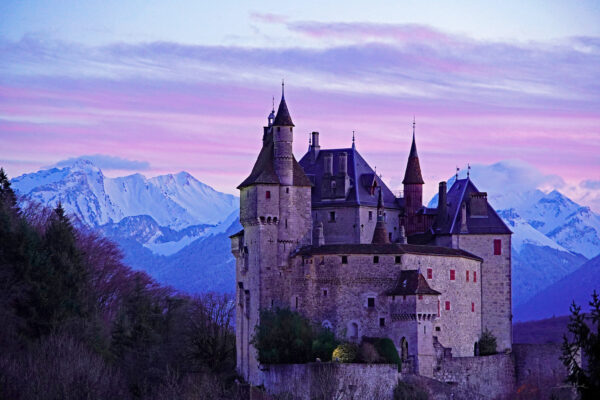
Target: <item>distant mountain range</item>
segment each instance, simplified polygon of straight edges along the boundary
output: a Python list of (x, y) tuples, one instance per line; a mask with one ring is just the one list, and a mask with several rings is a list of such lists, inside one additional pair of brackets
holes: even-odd
[(11, 181), (13, 189), (26, 200), (32, 200), (55, 208), (59, 200), (67, 212), (75, 221), (102, 233), (119, 244), (124, 252), (125, 262), (133, 268), (145, 270), (161, 282), (192, 293), (206, 291), (233, 292), (235, 277), (234, 263), (227, 236), (241, 228), (238, 221), (239, 198), (219, 192), (185, 172), (154, 177), (149, 179), (139, 174), (116, 178), (106, 177), (99, 168), (90, 161), (78, 160), (64, 168), (54, 168), (20, 176)]
[[(17, 194), (53, 207), (59, 202), (76, 221), (99, 231), (119, 244), (123, 249), (126, 263), (134, 268), (145, 270), (161, 282), (192, 293), (211, 290), (225, 292), (234, 292), (235, 271), (228, 236), (241, 228), (238, 217), (239, 199), (232, 195), (221, 193), (184, 172), (148, 178), (138, 174), (117, 178), (107, 178), (99, 168), (89, 161), (79, 160), (68, 166), (43, 170), (12, 179), (12, 184)], [(592, 286), (600, 289), (599, 263), (587, 260), (600, 254), (600, 216), (586, 207), (582, 207), (557, 191), (546, 193), (536, 189), (516, 190), (485, 188), (490, 179), (473, 179), (480, 190), (488, 190), (490, 202), (513, 231), (513, 305), (515, 321), (568, 313), (569, 291), (575, 290), (587, 299)], [(555, 290), (567, 303), (551, 299)], [(493, 164), (496, 173), (510, 173)], [(437, 207), (437, 195), (428, 206)], [(558, 282), (566, 292), (557, 291)], [(454, 177), (447, 184), (453, 185)], [(513, 181), (519, 177), (510, 176)]]

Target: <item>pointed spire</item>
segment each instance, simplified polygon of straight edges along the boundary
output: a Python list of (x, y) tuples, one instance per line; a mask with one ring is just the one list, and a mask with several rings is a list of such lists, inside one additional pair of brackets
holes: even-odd
[(355, 132), (353, 129), (352, 134), (352, 147), (354, 150), (355, 146)]
[(274, 126), (295, 126), (292, 121), (290, 114), (288, 110), (284, 95), (284, 82), (282, 79), (282, 95), (281, 99), (275, 119), (273, 123)]
[(379, 190), (377, 209), (377, 220), (373, 236), (372, 243), (375, 244), (385, 244), (390, 243), (389, 237), (385, 226), (384, 215), (384, 208), (382, 195), (382, 191), (381, 186)]
[(412, 143), (407, 163), (403, 184), (424, 184), (421, 172), (418, 154), (417, 152), (415, 134), (415, 129), (416, 123), (414, 118), (413, 121), (413, 128)]

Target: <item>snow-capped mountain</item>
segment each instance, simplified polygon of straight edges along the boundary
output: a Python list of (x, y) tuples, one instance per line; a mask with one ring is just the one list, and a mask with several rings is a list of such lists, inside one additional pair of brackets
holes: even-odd
[(88, 160), (78, 160), (71, 165), (60, 169), (55, 168), (21, 176), (12, 180), (12, 186), (17, 193), (45, 205), (54, 206), (60, 201), (67, 212), (86, 225), (96, 227), (111, 223), (119, 223), (123, 218), (144, 215), (152, 217), (159, 225), (178, 230), (194, 225), (208, 224), (215, 225), (222, 222), (239, 207), (239, 200), (235, 196), (218, 192), (185, 172), (160, 176), (148, 179), (140, 174), (116, 178), (105, 177), (99, 168)]

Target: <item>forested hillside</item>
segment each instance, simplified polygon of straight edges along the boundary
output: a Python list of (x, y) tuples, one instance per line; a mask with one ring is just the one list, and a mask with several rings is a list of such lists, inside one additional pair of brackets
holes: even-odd
[(74, 228), (60, 204), (53, 210), (33, 205), (20, 209), (4, 171), (0, 170), (0, 346), (0, 399), (228, 399), (237, 397), (234, 381), (235, 348), (232, 324), (234, 303), (226, 296), (213, 294), (191, 297), (160, 285), (143, 272), (131, 270), (122, 263), (122, 256), (116, 245), (95, 233)]

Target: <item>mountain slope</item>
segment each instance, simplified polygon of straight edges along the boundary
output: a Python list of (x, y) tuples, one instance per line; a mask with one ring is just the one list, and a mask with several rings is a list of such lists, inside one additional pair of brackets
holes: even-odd
[(525, 303), (514, 308), (514, 315), (515, 321), (522, 321), (552, 317), (554, 315), (565, 315), (569, 314), (569, 306), (574, 301), (585, 311), (589, 310), (589, 301), (594, 290), (600, 293), (600, 255), (590, 260), (574, 271), (546, 288), (538, 293)]

